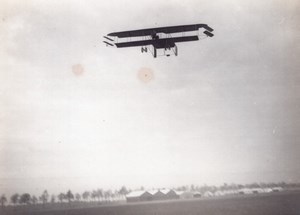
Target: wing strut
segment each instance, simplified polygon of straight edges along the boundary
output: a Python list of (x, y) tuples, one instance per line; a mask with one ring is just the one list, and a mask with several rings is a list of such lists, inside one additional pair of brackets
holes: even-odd
[(107, 45), (105, 46), (112, 46), (114, 45), (106, 41), (102, 41)]

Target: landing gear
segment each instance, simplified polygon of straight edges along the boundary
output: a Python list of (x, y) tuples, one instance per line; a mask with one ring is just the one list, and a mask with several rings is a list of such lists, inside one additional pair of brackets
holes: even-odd
[(172, 46), (168, 46), (164, 48), (164, 55), (168, 57), (169, 57), (174, 54), (176, 56), (178, 56), (178, 49), (176, 45), (175, 44)]

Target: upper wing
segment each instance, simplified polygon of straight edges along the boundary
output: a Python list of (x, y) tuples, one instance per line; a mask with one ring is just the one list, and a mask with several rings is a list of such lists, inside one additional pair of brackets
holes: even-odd
[(107, 35), (110, 36), (115, 36), (120, 38), (129, 37), (133, 37), (146, 36), (151, 35), (155, 33), (167, 33), (165, 34), (174, 33), (191, 31), (195, 31), (199, 29), (200, 28), (204, 28), (208, 31), (213, 31), (212, 27), (211, 29), (207, 24), (194, 24), (192, 25), (188, 25), (172, 26), (166, 27), (154, 28), (135, 30), (130, 31), (114, 32)]

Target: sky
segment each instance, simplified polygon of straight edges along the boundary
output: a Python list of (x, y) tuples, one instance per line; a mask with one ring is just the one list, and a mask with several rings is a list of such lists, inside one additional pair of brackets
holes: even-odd
[[(157, 188), (179, 186), (188, 184), (203, 185), (218, 185), (226, 183), (279, 182), (300, 182), (300, 72), (300, 2), (295, 0), (282, 1), (236, 0), (176, 0), (164, 1), (152, 0), (70, 1), (64, 0), (42, 1), (0, 0), (0, 193), (12, 194), (13, 192), (39, 194), (45, 189), (50, 193), (59, 193), (70, 189), (76, 192), (100, 188), (118, 189), (123, 185), (133, 189), (143, 186), (147, 188)], [(198, 41), (178, 44), (179, 56), (153, 58), (150, 54), (141, 53), (139, 48), (120, 49), (107, 47), (102, 43), (103, 36), (111, 32), (196, 23), (205, 23), (214, 29), (215, 36)], [(146, 81), (141, 79), (139, 74), (146, 71), (152, 78)]]

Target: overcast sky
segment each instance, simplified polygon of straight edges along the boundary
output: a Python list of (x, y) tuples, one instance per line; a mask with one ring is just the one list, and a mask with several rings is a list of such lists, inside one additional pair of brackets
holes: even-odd
[[(0, 193), (27, 192), (39, 194), (46, 188), (51, 193), (65, 192), (68, 188), (78, 192), (99, 188), (118, 188), (123, 185), (133, 188), (143, 186), (147, 188), (158, 187), (169, 187), (188, 184), (208, 184), (266, 182), (279, 181), (300, 182), (300, 60), (300, 5), (297, 0), (282, 1), (238, 0), (217, 1), (205, 0), (143, 1), (139, 0), (123, 1), (68, 1), (64, 0), (46, 1), (0, 0)], [(102, 42), (102, 36), (110, 32), (195, 23), (204, 23), (214, 28), (215, 37), (193, 42), (178, 44), (179, 56), (153, 58), (150, 54), (141, 53), (139, 48), (118, 49), (106, 47)], [(150, 71), (154, 77), (148, 82), (140, 81), (138, 73), (142, 70)]]

